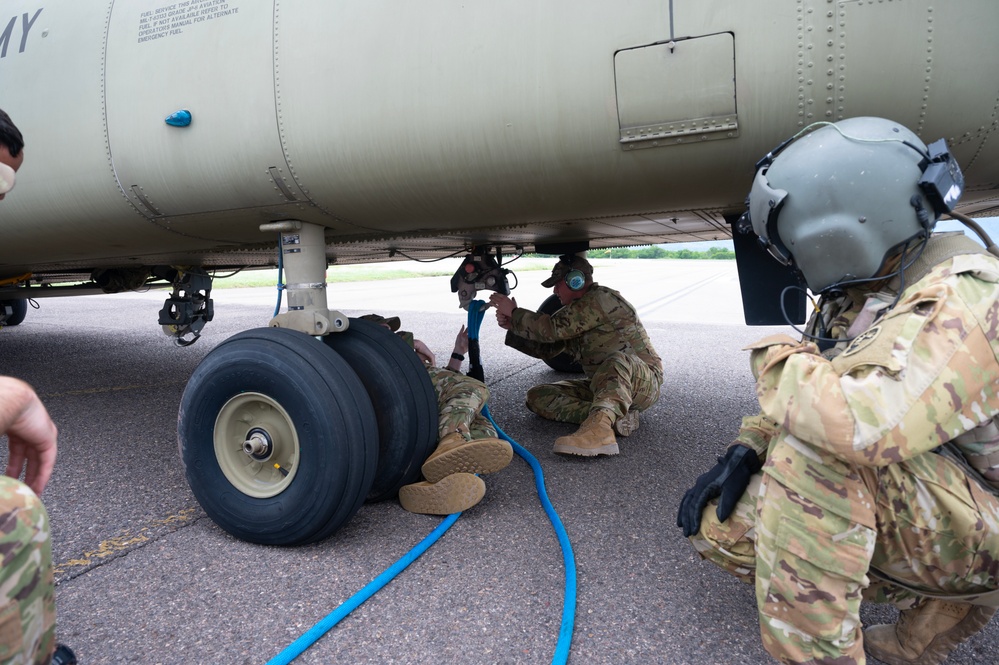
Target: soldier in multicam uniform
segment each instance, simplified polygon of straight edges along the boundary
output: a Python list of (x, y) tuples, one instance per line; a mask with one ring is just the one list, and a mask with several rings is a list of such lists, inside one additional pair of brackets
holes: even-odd
[[(54, 578), (51, 554), (51, 534), (46, 510), (38, 496), (46, 485), (55, 462), (57, 430), (40, 400), (28, 385), (12, 377), (0, 377), (0, 433), (6, 433), (10, 452), (6, 475), (0, 477), (0, 552), (4, 553), (0, 571), (0, 587), (3, 593), (0, 609), (0, 663), (50, 663), (54, 648), (55, 610)], [(16, 480), (27, 463), (26, 484)]]
[[(962, 234), (930, 235), (936, 220), (957, 202), (964, 179), (942, 140), (927, 148), (912, 132), (885, 119), (856, 118), (821, 127), (760, 162), (749, 201), (751, 227), (774, 257), (797, 270), (821, 301), (800, 342), (779, 334), (749, 346), (762, 414), (744, 419), (738, 436), (715, 467), (701, 476), (681, 501), (677, 522), (702, 556), (755, 585), (762, 638), (768, 652), (783, 663), (862, 664), (866, 651), (891, 665), (942, 663), (956, 646), (985, 627), (999, 602), (999, 428), (999, 261)], [(862, 600), (893, 603), (902, 611), (897, 624), (862, 628), (858, 612)]]
[(436, 367), (436, 358), (428, 347), (409, 332), (399, 330), (401, 323), (398, 317), (385, 318), (371, 313), (360, 318), (378, 323), (395, 332), (412, 346), (425, 365), (437, 395), (439, 417), (438, 426), (439, 442), (434, 451), (422, 465), (421, 472), (426, 480), (400, 487), (399, 498), (402, 508), (415, 513), (446, 515), (466, 510), (477, 504), (485, 495), (485, 483), (477, 474), (492, 473), (504, 468), (511, 462), (513, 451), (509, 443), (498, 438), (492, 423), (480, 413), (490, 397), (486, 384), (461, 373), (461, 365), (468, 348), (468, 334), (463, 325), (456, 337), (454, 350), (447, 365), (442, 368)]
[(662, 364), (634, 308), (618, 292), (595, 283), (592, 278), (593, 268), (586, 258), (564, 254), (555, 266), (550, 277), (541, 284), (553, 288), (563, 307), (552, 315), (534, 312), (518, 307), (515, 300), (498, 293), (491, 294), (490, 305), (496, 307), (498, 324), (508, 331), (505, 344), (534, 357), (546, 359), (567, 353), (582, 365), (586, 378), (535, 386), (528, 391), (527, 406), (533, 412), (548, 419), (580, 425), (577, 433), (556, 439), (554, 453), (588, 456), (619, 454), (615, 432), (626, 437), (638, 428), (638, 412), (649, 409), (658, 399), (663, 379)]
[[(30, 663), (45, 665), (56, 663), (70, 665), (77, 661), (69, 648), (55, 643), (55, 609), (54, 576), (51, 553), (51, 536), (46, 509), (39, 498), (51, 475), (56, 457), (57, 428), (33, 389), (21, 380), (0, 376), (0, 435), (7, 435), (9, 453), (5, 475), (0, 476), (0, 641), (0, 665)], [(22, 136), (7, 114), (0, 109), (0, 201), (14, 185), (14, 175), (24, 160)], [(24, 470), (25, 483), (16, 480)]]

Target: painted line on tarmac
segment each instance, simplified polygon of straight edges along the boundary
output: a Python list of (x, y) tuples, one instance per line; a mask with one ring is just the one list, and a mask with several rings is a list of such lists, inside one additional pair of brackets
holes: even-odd
[(666, 306), (678, 300), (686, 297), (691, 293), (719, 279), (727, 276), (724, 272), (719, 272), (695, 283), (686, 285), (663, 295), (638, 307), (637, 309), (640, 317), (651, 319), (654, 314)]
[(186, 508), (177, 513), (154, 521), (134, 532), (127, 530), (118, 535), (101, 542), (95, 550), (84, 552), (79, 558), (73, 558), (55, 565), (53, 570), (57, 576), (66, 574), (70, 579), (110, 558), (114, 558), (136, 548), (152, 542), (165, 533), (170, 533), (202, 517), (198, 508)]

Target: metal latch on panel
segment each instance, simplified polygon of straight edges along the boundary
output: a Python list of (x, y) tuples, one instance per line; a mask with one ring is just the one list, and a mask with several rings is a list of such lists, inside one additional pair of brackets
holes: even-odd
[(737, 137), (739, 133), (737, 117), (733, 116), (706, 118), (627, 128), (622, 128), (620, 141), (624, 150), (629, 150), (731, 138)]

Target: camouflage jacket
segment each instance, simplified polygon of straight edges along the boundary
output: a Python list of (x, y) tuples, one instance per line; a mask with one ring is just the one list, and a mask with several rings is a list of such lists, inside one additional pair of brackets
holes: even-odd
[(546, 359), (566, 352), (582, 365), (587, 376), (591, 376), (611, 353), (619, 351), (637, 356), (662, 378), (662, 362), (655, 350), (633, 306), (612, 289), (593, 284), (587, 293), (550, 316), (521, 308), (514, 310), (506, 341), (507, 345), (537, 358)]
[[(762, 415), (745, 419), (736, 443), (748, 445), (762, 454), (772, 437), (781, 431), (850, 463), (866, 466), (887, 465), (925, 453), (964, 434), (989, 427), (999, 411), (999, 261), (964, 236), (943, 241), (933, 237), (919, 265), (905, 270), (909, 283), (893, 307), (895, 296), (890, 287), (878, 293), (854, 291), (823, 304), (809, 325), (811, 330), (842, 341), (822, 353), (814, 341), (798, 342), (784, 335), (772, 336), (749, 346)], [(949, 243), (950, 250), (938, 250)]]

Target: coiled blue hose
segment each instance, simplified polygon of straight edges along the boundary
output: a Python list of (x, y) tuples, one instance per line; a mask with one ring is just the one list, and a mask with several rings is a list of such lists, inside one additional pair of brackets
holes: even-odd
[[(562, 550), (565, 573), (565, 584), (562, 620), (557, 645), (552, 661), (553, 665), (566, 663), (569, 655), (574, 625), (576, 601), (577, 581), (574, 555), (570, 541), (559, 516), (550, 502), (545, 486), (543, 472), (537, 459), (502, 430), (494, 421), (486, 404), (482, 412), (489, 420), (498, 432), (499, 436), (510, 443), (515, 453), (527, 462), (534, 472), (535, 483), (539, 498), (557, 536)], [(475, 300), (468, 307), (468, 334), (470, 339), (477, 339), (481, 322), (487, 307), (484, 302)]]
[[(267, 663), (267, 665), (287, 665), (310, 647), (344, 618), (393, 579), (435, 543), (457, 520), (461, 513), (456, 513), (449, 516), (409, 552), (305, 633)], [(500, 429), (485, 406), (482, 412), (496, 429), (500, 437), (509, 442), (515, 453), (526, 461), (533, 470), (539, 498), (557, 535), (562, 550), (565, 569), (565, 585), (562, 620), (558, 640), (552, 661), (553, 665), (564, 665), (568, 659), (574, 627), (576, 599), (576, 571), (573, 551), (563, 524), (548, 498), (541, 467), (536, 458)], [(470, 340), (478, 338), (478, 333), (487, 305), (482, 301), (474, 301), (469, 305), (467, 332)]]

